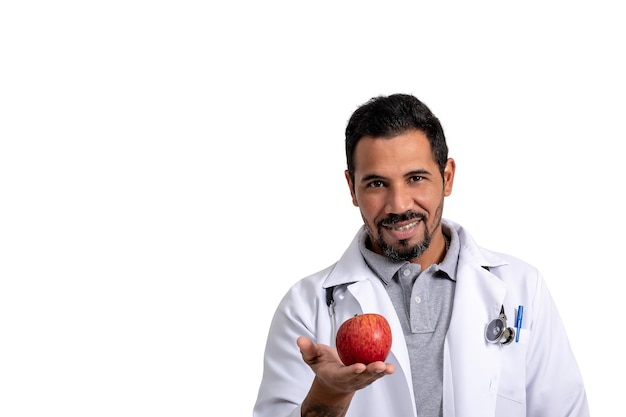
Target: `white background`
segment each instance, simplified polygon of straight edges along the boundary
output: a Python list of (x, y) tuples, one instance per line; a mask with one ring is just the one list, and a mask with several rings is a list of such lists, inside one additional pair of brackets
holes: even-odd
[(279, 299), (294, 281), (337, 260), (360, 224), (358, 210), (352, 206), (344, 179), (343, 129), (352, 110), (372, 96), (397, 92), (413, 93), (427, 103), (443, 123), (458, 169), (453, 195), (446, 200), (445, 216), (466, 226), (483, 246), (517, 255), (540, 267), (558, 304), (586, 383), (593, 416), (614, 415), (622, 406), (625, 361), (621, 344), (624, 231), (623, 166), (626, 27), (617, 1), (460, 2), (426, 6), (424, 1), (267, 2), (131, 1), (4, 2), (0, 8), (0, 406), (1, 416), (250, 416), (261, 375), (266, 332)]

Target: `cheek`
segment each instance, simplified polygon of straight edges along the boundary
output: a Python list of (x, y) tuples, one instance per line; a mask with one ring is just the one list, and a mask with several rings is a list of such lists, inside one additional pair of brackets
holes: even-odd
[(384, 207), (377, 199), (373, 198), (362, 198), (362, 195), (361, 198), (357, 198), (359, 208), (363, 217), (369, 222), (374, 222), (376, 217), (383, 211)]
[(420, 195), (416, 195), (414, 200), (418, 206), (422, 207), (430, 213), (434, 213), (440, 205), (442, 200), (444, 196), (442, 192), (437, 192), (433, 191), (433, 192), (418, 194)]
[(426, 210), (431, 213), (435, 210), (438, 205), (438, 199), (434, 198), (434, 196), (421, 196), (421, 198), (417, 200), (416, 201), (418, 205), (418, 206), (422, 207)]

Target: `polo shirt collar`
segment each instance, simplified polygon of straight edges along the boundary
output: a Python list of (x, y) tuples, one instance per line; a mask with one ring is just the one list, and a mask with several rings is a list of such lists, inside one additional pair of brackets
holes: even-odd
[[(397, 261), (383, 255), (377, 254), (368, 248), (367, 244), (369, 237), (368, 233), (363, 233), (360, 238), (359, 243), (359, 249), (366, 263), (386, 285), (391, 281), (400, 268), (408, 264), (414, 267), (421, 268), (420, 264), (412, 264), (407, 261)], [(445, 273), (449, 279), (456, 281), (456, 272), (460, 249), (459, 237), (457, 231), (452, 227), (448, 227), (443, 223), (443, 230), (450, 240), (448, 249), (441, 263), (432, 265), (433, 272), (438, 271)]]

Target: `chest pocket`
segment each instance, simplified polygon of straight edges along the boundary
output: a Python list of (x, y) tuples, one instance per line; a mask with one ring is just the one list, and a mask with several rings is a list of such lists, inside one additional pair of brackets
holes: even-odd
[(508, 410), (511, 408), (524, 407), (526, 400), (526, 360), (528, 348), (528, 341), (531, 335), (529, 330), (521, 328), (518, 342), (513, 341), (510, 345), (502, 346), (502, 362), (500, 379), (498, 387), (498, 408), (503, 407)]

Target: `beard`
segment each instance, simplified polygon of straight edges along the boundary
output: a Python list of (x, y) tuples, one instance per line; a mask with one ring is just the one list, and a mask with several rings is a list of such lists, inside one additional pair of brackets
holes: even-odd
[[(374, 239), (384, 255), (395, 261), (409, 261), (421, 257), (430, 246), (435, 231), (441, 223), (441, 218), (443, 209), (443, 203), (437, 209), (435, 216), (435, 224), (430, 228), (425, 214), (413, 211), (409, 211), (402, 214), (392, 214), (376, 223), (377, 233), (375, 234), (370, 231), (370, 238)], [(397, 223), (409, 221), (418, 219), (424, 224), (424, 233), (421, 240), (416, 243), (412, 244), (407, 240), (400, 240), (394, 245), (385, 241), (382, 232), (382, 228), (392, 226)]]

